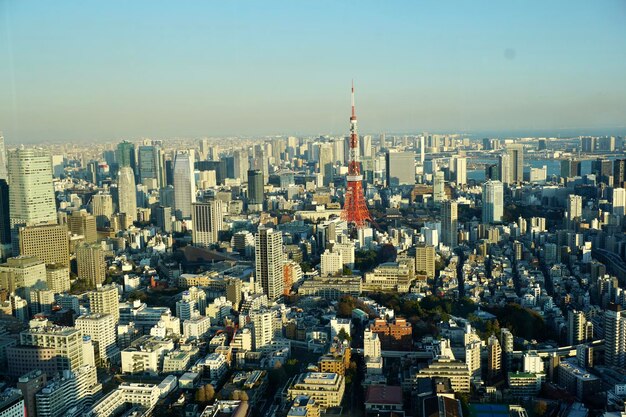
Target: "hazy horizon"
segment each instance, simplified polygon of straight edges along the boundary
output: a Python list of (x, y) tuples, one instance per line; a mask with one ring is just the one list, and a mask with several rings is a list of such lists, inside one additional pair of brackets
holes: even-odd
[(577, 134), (625, 134), (626, 126), (626, 2), (615, 0), (597, 3), (563, 1), (500, 3), (478, 1), (449, 4), (401, 2), (317, 3), (265, 2), (261, 3), (165, 2), (23, 2), (0, 0), (0, 128), (8, 144), (69, 141), (109, 140), (144, 137), (260, 136), (286, 134), (347, 134), (351, 79), (355, 78), (359, 132), (375, 134), (381, 132), (452, 132), (511, 136), (542, 132), (549, 136)]

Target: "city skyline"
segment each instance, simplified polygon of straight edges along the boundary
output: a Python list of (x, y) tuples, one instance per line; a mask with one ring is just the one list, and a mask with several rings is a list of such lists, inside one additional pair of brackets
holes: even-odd
[(367, 2), (357, 5), (324, 3), (308, 6), (267, 2), (262, 9), (239, 3), (227, 4), (190, 2), (183, 5), (109, 2), (106, 7), (67, 1), (51, 4), (2, 1), (0, 5), (0, 59), (8, 65), (0, 66), (0, 128), (8, 144), (69, 141), (105, 141), (119, 138), (344, 134), (349, 130), (344, 110), (349, 106), (349, 83), (354, 77), (362, 133), (454, 132), (493, 135), (623, 134), (626, 111), (626, 37), (622, 23), (626, 8), (620, 1), (604, 2), (600, 7), (582, 2), (529, 3), (494, 5), (484, 2), (445, 4), (379, 4)]

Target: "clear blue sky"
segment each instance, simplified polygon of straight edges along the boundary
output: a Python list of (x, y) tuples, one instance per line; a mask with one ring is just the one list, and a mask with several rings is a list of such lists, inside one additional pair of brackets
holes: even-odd
[(609, 128), (626, 134), (626, 0), (578, 1), (258, 1), (34, 1), (0, 0), (0, 129), (9, 143), (58, 140), (101, 140), (131, 137), (214, 136), (227, 134), (342, 133), (348, 129), (350, 79), (356, 79), (357, 110), (361, 132), (442, 131), (470, 132), (578, 128)]

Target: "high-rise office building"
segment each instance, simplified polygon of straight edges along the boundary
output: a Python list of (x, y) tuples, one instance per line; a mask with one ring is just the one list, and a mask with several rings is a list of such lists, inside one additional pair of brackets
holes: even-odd
[(616, 187), (626, 188), (626, 159), (616, 159), (613, 163), (613, 182)]
[(115, 317), (109, 314), (89, 314), (78, 317), (75, 322), (75, 327), (81, 331), (83, 335), (89, 336), (93, 342), (96, 361), (97, 366), (107, 366), (110, 362), (118, 359), (120, 353), (116, 342), (117, 338)]
[(450, 170), (454, 175), (454, 179), (457, 187), (461, 187), (467, 185), (467, 158), (463, 157), (455, 156), (451, 158), (450, 165)]
[(572, 220), (582, 217), (582, 196), (574, 195), (569, 195), (567, 202), (567, 219), (571, 221)]
[(194, 158), (193, 151), (178, 151), (175, 156), (174, 163), (174, 197), (175, 213), (178, 219), (191, 219), (192, 205), (196, 200), (196, 190), (194, 174)]
[(35, 257), (23, 256), (13, 258), (9, 258), (6, 263), (0, 265), (0, 283), (1, 287), (11, 292), (21, 288), (39, 288), (41, 289), (46, 287), (46, 267), (44, 262)]
[(133, 143), (126, 141), (121, 141), (117, 146), (115, 155), (116, 157), (116, 162), (119, 170), (123, 167), (130, 167), (133, 171), (133, 173), (136, 173), (137, 169), (136, 163), (135, 146)]
[(458, 242), (457, 233), (458, 235), (458, 205), (456, 201), (445, 201), (442, 207), (442, 240), (443, 244), (453, 248), (457, 246)]
[(319, 145), (318, 172), (322, 175), (323, 181), (323, 186), (328, 186), (332, 183), (334, 175), (334, 166), (333, 149), (331, 144), (324, 143)]
[(88, 243), (95, 243), (97, 240), (97, 231), (96, 218), (83, 210), (78, 211), (73, 211), (68, 219), (69, 228), (72, 234), (84, 236), (84, 241)]
[(9, 198), (9, 187), (7, 182), (5, 178), (0, 178), (0, 245), (7, 245), (11, 243), (10, 209)]
[(56, 206), (53, 183), (51, 160), (49, 152), (36, 149), (17, 149), (8, 153), (9, 194), (10, 222), (12, 233), (13, 255), (19, 254), (19, 236), (18, 231), (20, 226), (31, 226), (41, 224), (57, 224)]
[(274, 300), (281, 296), (283, 292), (283, 263), (284, 257), (282, 243), (282, 233), (269, 228), (260, 228), (255, 237), (256, 275), (256, 279), (260, 284), (264, 292), (270, 300)]
[(572, 178), (577, 176), (581, 176), (581, 162), (576, 160), (570, 159), (565, 160), (561, 160), (560, 165), (560, 176), (563, 178)]
[(222, 200), (215, 199), (210, 201), (193, 203), (192, 208), (192, 241), (195, 246), (209, 246), (219, 241), (219, 233), (223, 228), (223, 221), (224, 209)]
[(119, 203), (118, 212), (126, 214), (127, 224), (125, 227), (131, 224), (137, 220), (137, 199), (135, 178), (134, 173), (132, 168), (127, 166), (122, 166), (118, 173), (118, 197)]
[(446, 200), (447, 198), (445, 191), (445, 175), (443, 171), (437, 171), (434, 173), (433, 184), (433, 201), (436, 203), (440, 203)]
[(597, 176), (597, 181), (609, 185), (613, 185), (613, 176), (614, 170), (613, 163), (608, 159), (598, 158), (592, 162), (592, 172)]
[(48, 288), (55, 293), (62, 293), (67, 292), (71, 289), (69, 267), (61, 265), (53, 264), (47, 264), (46, 267), (46, 280)]
[(498, 156), (498, 164), (499, 174), (498, 179), (504, 184), (510, 184), (514, 181), (511, 174), (511, 168), (510, 170), (512, 160), (511, 155), (507, 153), (503, 153)]
[(425, 273), (428, 278), (435, 278), (435, 262), (436, 258), (434, 246), (429, 245), (425, 244), (418, 244), (416, 248), (415, 269), (417, 273)]
[(59, 369), (73, 370), (78, 368), (83, 365), (83, 339), (80, 330), (71, 327), (51, 326), (36, 326), (20, 333), (20, 345), (27, 346), (37, 347), (41, 349), (54, 349), (54, 355)]
[(512, 182), (519, 183), (523, 182), (524, 156), (524, 148), (522, 144), (511, 144), (507, 146), (507, 152), (510, 158), (509, 164), (510, 179), (511, 177)]
[(483, 184), (482, 203), (483, 204), (482, 211), (482, 222), (486, 224), (502, 222), (503, 212), (503, 186), (502, 182), (489, 180)]
[(156, 226), (160, 229), (162, 233), (172, 233), (172, 211), (171, 207), (162, 206), (158, 206), (154, 208), (154, 213)]
[(78, 278), (86, 280), (90, 287), (94, 288), (104, 282), (106, 277), (106, 265), (104, 251), (101, 245), (85, 243), (80, 245), (76, 249), (76, 255), (78, 274)]
[(108, 226), (112, 217), (114, 212), (113, 207), (113, 200), (111, 194), (106, 194), (100, 193), (92, 196), (91, 205), (91, 210), (92, 214), (96, 219), (96, 224), (97, 228), (104, 228)]
[(226, 299), (231, 302), (235, 311), (239, 311), (239, 306), (241, 305), (242, 297), (242, 281), (237, 278), (231, 278), (227, 280), (226, 289)]
[(626, 338), (626, 318), (625, 313), (622, 309), (621, 305), (611, 303), (604, 313), (604, 318), (605, 364), (607, 366), (622, 368), (626, 362), (626, 344), (623, 342)]
[(70, 255), (69, 250), (69, 239), (67, 227), (63, 225), (50, 224), (52, 225), (45, 225), (22, 227), (19, 230), (19, 241), (20, 255), (34, 256), (48, 264), (56, 263), (60, 265), (69, 266)]
[(113, 285), (106, 285), (98, 287), (96, 290), (88, 292), (90, 310), (92, 313), (109, 314), (114, 316), (116, 323), (119, 322), (119, 297), (117, 288)]
[(248, 209), (251, 211), (259, 211), (263, 210), (264, 196), (264, 183), (263, 172), (259, 170), (248, 170)]
[(243, 184), (248, 181), (248, 172), (249, 166), (248, 153), (244, 150), (235, 150), (233, 153), (233, 159), (235, 178), (239, 178)]
[(626, 200), (626, 190), (623, 188), (614, 188), (612, 195), (612, 214), (618, 216), (625, 216)]
[(160, 188), (164, 186), (165, 179), (164, 178), (164, 154), (162, 150), (159, 146), (151, 145), (143, 145), (138, 148), (138, 158), (139, 156), (138, 170), (139, 182), (143, 184), (148, 180), (156, 180), (157, 187)]
[(583, 343), (587, 341), (587, 321), (584, 312), (576, 310), (568, 310), (568, 343), (570, 346), (577, 345)]
[(6, 150), (5, 145), (4, 138), (2, 134), (0, 134), (0, 179), (7, 180), (8, 178), (8, 173), (6, 155)]
[(502, 371), (502, 351), (500, 343), (498, 339), (494, 334), (488, 338), (487, 343), (487, 350), (488, 354), (487, 369), (488, 378), (492, 380), (498, 376)]
[(386, 166), (387, 184), (388, 186), (411, 185), (415, 184), (415, 152), (400, 152), (391, 150), (386, 153)]

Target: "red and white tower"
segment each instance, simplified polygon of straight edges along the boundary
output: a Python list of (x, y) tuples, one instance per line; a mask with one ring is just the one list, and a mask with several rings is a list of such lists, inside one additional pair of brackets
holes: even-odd
[(357, 120), (355, 112), (354, 89), (354, 85), (352, 84), (351, 100), (352, 110), (350, 121), (349, 163), (348, 168), (347, 183), (347, 187), (342, 218), (359, 229), (364, 227), (367, 221), (371, 221), (372, 219), (366, 204), (364, 194), (362, 183), (363, 177), (361, 173), (361, 168), (359, 154), (359, 139), (357, 131)]

